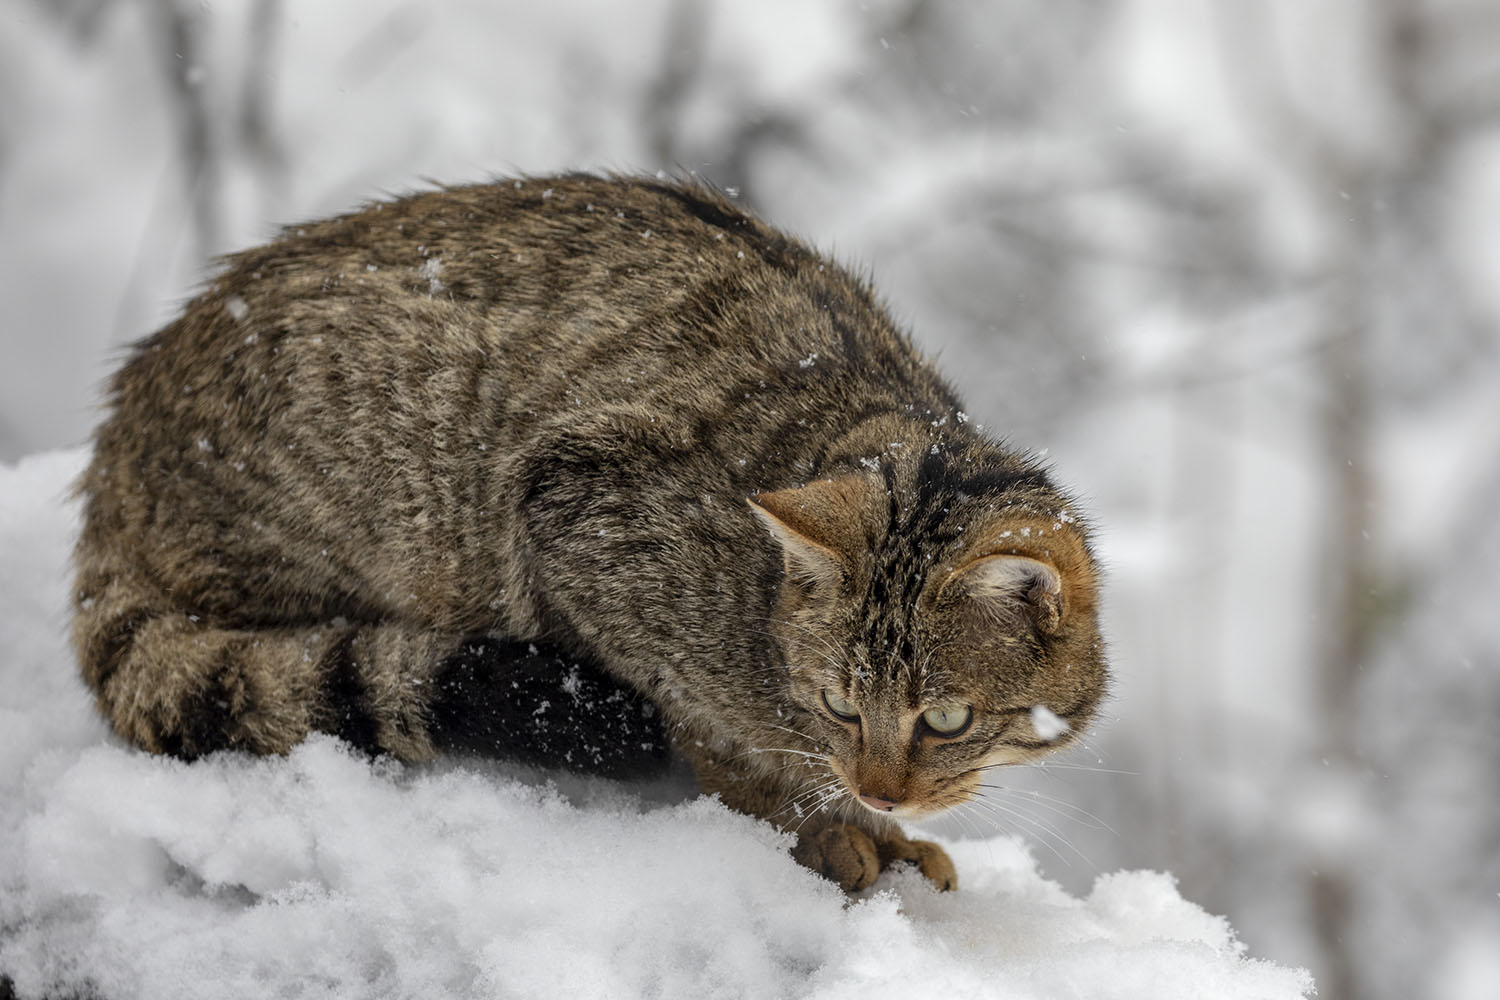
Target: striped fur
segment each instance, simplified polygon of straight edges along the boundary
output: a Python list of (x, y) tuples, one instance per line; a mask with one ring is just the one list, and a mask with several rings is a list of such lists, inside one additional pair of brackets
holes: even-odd
[[(975, 433), (949, 388), (895, 326), (865, 283), (707, 189), (671, 182), (572, 175), (432, 191), (297, 228), (234, 257), (176, 321), (138, 345), (112, 384), (109, 413), (84, 478), (74, 637), (85, 677), (120, 736), (148, 750), (191, 757), (226, 748), (280, 754), (314, 730), (414, 762), (451, 750), (540, 756), (612, 772), (632, 771), (631, 755), (600, 752), (641, 738), (642, 760), (658, 760), (662, 730), (729, 804), (804, 832), (797, 857), (851, 887), (894, 860), (912, 860), (945, 884), (952, 866), (851, 796), (872, 788), (916, 814), (967, 798), (979, 766), (1029, 754), (1013, 723), (1030, 704), (1044, 704), (1081, 730), (1102, 697), (1105, 670), (1096, 621), (1096, 573), (1076, 510), (1039, 466)], [(1057, 567), (1062, 624), (1032, 615), (1026, 593), (994, 595), (973, 584), (975, 560), (1019, 555)], [(934, 742), (919, 719), (934, 697), (974, 707), (974, 736)], [(547, 702), (551, 676), (572, 716), (549, 731), (524, 729), (520, 707)], [(838, 689), (865, 709), (854, 730), (825, 711), (822, 691)], [(784, 571), (821, 558), (822, 583)]]

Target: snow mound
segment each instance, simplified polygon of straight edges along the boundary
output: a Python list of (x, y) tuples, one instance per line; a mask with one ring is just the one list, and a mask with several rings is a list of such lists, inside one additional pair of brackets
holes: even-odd
[(948, 843), (965, 884), (957, 894), (938, 894), (912, 873), (891, 873), (855, 903), (790, 860), (783, 835), (710, 799), (488, 763), (454, 762), (418, 769), (362, 758), (331, 738), (313, 738), (284, 758), (258, 759), (223, 753), (189, 765), (123, 747), (96, 716), (66, 646), (67, 557), (78, 514), (66, 491), (84, 456), (68, 451), (0, 467), (0, 968), (22, 998), (86, 990), (105, 998), (360, 997), (771, 997), (1221, 998), (1298, 998), (1312, 990), (1307, 974), (1248, 959), (1226, 922), (1181, 899), (1170, 876), (1143, 871), (1106, 875), (1080, 900), (1041, 877), (1022, 843), (1008, 838)]

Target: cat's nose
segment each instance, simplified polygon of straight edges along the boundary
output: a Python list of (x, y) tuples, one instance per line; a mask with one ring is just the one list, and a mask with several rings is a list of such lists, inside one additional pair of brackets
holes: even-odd
[(890, 799), (870, 795), (860, 794), (859, 797), (860, 801), (869, 807), (878, 811), (889, 812), (895, 808), (898, 802)]

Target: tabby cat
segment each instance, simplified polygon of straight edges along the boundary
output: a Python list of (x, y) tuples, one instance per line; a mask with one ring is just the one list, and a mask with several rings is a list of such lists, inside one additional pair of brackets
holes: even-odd
[(1107, 676), (1097, 619), (1097, 574), (1077, 508), (1036, 462), (983, 436), (861, 280), (704, 187), (671, 181), (572, 175), (436, 190), (287, 230), (273, 243), (237, 254), (174, 322), (141, 343), (111, 384), (111, 409), (79, 487), (86, 515), (77, 551), (75, 645), (99, 706), (121, 737), (149, 751), (192, 757), (223, 749), (282, 754), (314, 730), (414, 763), (448, 751), (530, 755), (610, 772), (659, 756), (662, 735), (726, 804), (796, 833), (794, 857), (851, 890), (866, 886), (889, 864), (910, 861), (943, 889), (957, 885), (953, 866), (938, 845), (905, 837), (896, 820), (929, 816), (974, 796), (989, 767), (1030, 760), (1071, 740), (1096, 712)]

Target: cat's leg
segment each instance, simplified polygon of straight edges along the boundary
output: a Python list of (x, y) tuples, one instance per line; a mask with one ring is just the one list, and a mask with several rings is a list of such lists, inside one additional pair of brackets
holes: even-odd
[(667, 738), (656, 708), (590, 661), (566, 655), (545, 645), (488, 636), (468, 638), (439, 666), (429, 722), (433, 742), (438, 751), (504, 757), (531, 764), (619, 778), (640, 777), (664, 770), (670, 759)]
[(958, 888), (956, 869), (944, 850), (934, 842), (908, 839), (894, 824), (882, 830), (873, 831), (851, 823), (834, 823), (811, 833), (801, 833), (792, 854), (801, 864), (824, 875), (851, 892), (873, 884), (880, 871), (899, 865), (912, 864), (941, 891), (950, 891)]
[(908, 864), (913, 865), (941, 891), (957, 890), (958, 879), (954, 864), (942, 847), (931, 841), (909, 839), (897, 828), (889, 835), (876, 841), (881, 869)]
[(878, 844), (869, 832), (856, 825), (839, 823), (800, 833), (791, 854), (797, 862), (836, 883), (847, 892), (866, 888), (876, 880), (882, 867)]

